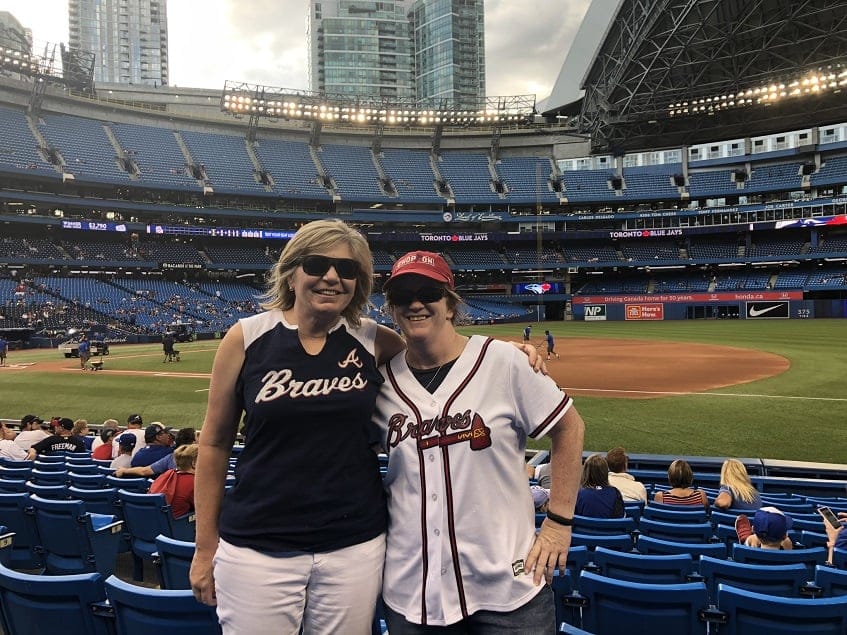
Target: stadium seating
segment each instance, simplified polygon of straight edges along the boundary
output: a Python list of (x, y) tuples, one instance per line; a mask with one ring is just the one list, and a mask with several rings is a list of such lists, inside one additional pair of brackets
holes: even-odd
[(53, 575), (99, 572), (103, 575), (111, 575), (115, 567), (123, 523), (114, 517), (87, 512), (82, 501), (75, 500), (59, 501), (46, 499), (33, 495), (30, 500), (40, 538), (40, 546), (43, 551), (46, 573)]
[(705, 556), (699, 558), (698, 572), (706, 584), (710, 596), (716, 603), (718, 584), (729, 584), (739, 588), (775, 595), (790, 597), (798, 597), (802, 585), (808, 580), (809, 572), (806, 566), (801, 563), (780, 565), (774, 564), (756, 564), (737, 562)]
[(161, 580), (161, 589), (190, 589), (189, 572), (191, 563), (195, 550), (195, 543), (173, 539), (167, 536), (160, 535), (155, 538), (156, 551), (153, 558), (159, 569)]
[(724, 584), (719, 584), (717, 595), (719, 608), (726, 620), (720, 627), (720, 634), (737, 635), (795, 635), (799, 633), (834, 634), (843, 634), (847, 629), (847, 596), (832, 598), (809, 599), (799, 598), (786, 598), (758, 593)]
[(112, 575), (105, 582), (106, 593), (113, 611), (117, 635), (147, 635), (158, 632), (178, 632), (184, 635), (211, 635), (221, 632), (214, 607), (201, 604), (195, 600), (191, 590), (172, 590), (152, 589), (127, 583)]
[(106, 595), (102, 576), (98, 573), (50, 576), (36, 575), (18, 572), (0, 565), (0, 617), (5, 634), (12, 635), (28, 633), (43, 635), (58, 633), (97, 635), (114, 635), (111, 620), (98, 617), (95, 613), (97, 609), (107, 613), (108, 608), (103, 605)]
[(665, 554), (669, 555), (680, 554), (688, 554), (694, 558), (706, 555), (715, 558), (722, 559), (727, 557), (727, 550), (726, 546), (723, 542), (701, 543), (677, 542), (664, 540), (644, 535), (638, 537), (637, 548), (641, 554), (655, 555)]
[(619, 580), (627, 580), (635, 582), (658, 584), (665, 583), (684, 583), (695, 565), (690, 555), (686, 554), (672, 555), (647, 555), (639, 553), (625, 553), (604, 548), (598, 546), (594, 552), (592, 560), (598, 569), (597, 573)]

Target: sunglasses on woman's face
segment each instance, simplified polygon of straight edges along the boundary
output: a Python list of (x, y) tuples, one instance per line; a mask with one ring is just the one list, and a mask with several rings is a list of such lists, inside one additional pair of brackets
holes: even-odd
[(330, 267), (334, 268), (338, 276), (343, 279), (352, 280), (357, 278), (359, 273), (359, 265), (357, 261), (347, 258), (333, 258), (321, 255), (307, 255), (299, 259), (299, 263), (303, 270), (307, 275), (320, 277), (326, 274)]
[(413, 301), (417, 300), (424, 304), (433, 303), (442, 299), (445, 295), (445, 288), (438, 286), (426, 286), (416, 289), (411, 289), (397, 288), (389, 289), (386, 294), (389, 304), (396, 306), (403, 306), (410, 305)]

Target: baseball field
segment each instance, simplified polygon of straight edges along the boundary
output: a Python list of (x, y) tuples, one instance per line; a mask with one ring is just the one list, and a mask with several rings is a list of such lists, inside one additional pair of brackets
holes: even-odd
[[(560, 359), (552, 358), (547, 367), (555, 380), (572, 395), (587, 424), (585, 449), (602, 450), (621, 444), (630, 452), (675, 455), (735, 456), (847, 463), (847, 344), (847, 322), (841, 320), (729, 320), (713, 321), (533, 323), (532, 342), (545, 354), (544, 329), (552, 331)], [(178, 345), (182, 361), (164, 363), (160, 345), (113, 345), (100, 372), (82, 372), (77, 359), (66, 359), (55, 350), (11, 351), (5, 368), (0, 368), (0, 417), (16, 419), (29, 412), (46, 418), (57, 414), (98, 423), (109, 417), (123, 422), (129, 413), (140, 412), (146, 421), (161, 421), (170, 427), (201, 426), (204, 415), (210, 369), (217, 341), (203, 341)], [(525, 323), (499, 326), (463, 328), (464, 333), (479, 333), (510, 340), (520, 340)]]

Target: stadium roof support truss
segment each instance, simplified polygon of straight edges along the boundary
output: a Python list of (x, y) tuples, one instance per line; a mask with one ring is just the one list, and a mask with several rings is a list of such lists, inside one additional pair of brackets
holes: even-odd
[[(802, 74), (830, 69), (847, 69), (847, 0), (808, 0), (788, 3), (781, 0), (624, 0), (583, 81), (585, 92), (579, 123), (580, 130), (592, 132), (594, 151), (623, 151), (640, 145), (654, 145), (668, 134), (667, 142), (688, 143), (681, 130), (712, 130), (714, 126), (696, 122), (683, 126), (668, 123), (672, 104), (731, 95), (756, 87), (797, 78)], [(760, 114), (751, 119), (770, 119)]]

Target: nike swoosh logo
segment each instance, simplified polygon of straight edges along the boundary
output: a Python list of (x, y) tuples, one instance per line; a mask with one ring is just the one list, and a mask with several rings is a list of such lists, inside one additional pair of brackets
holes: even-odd
[(751, 307), (749, 311), (749, 317), (758, 317), (772, 311), (782, 307), (782, 305), (774, 305), (772, 306), (761, 309), (756, 309), (755, 307)]

